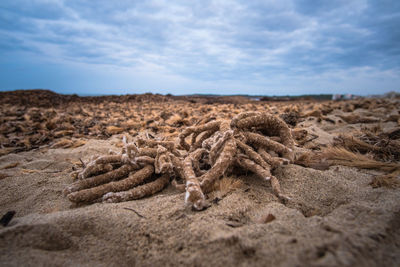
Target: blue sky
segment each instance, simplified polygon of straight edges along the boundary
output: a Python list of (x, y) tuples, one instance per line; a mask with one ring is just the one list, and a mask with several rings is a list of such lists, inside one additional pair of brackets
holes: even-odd
[(86, 0), (2, 0), (0, 4), (0, 90), (44, 88), (61, 93), (95, 94), (158, 93), (187, 94), (198, 93), (272, 95), (327, 93), (377, 94), (400, 89), (400, 0), (336, 0), (225, 1), (219, 0), (183, 1)]

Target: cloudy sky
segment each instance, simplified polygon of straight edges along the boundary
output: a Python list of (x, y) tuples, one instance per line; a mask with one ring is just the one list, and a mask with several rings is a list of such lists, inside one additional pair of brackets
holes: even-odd
[(373, 94), (400, 90), (400, 0), (282, 0), (244, 1), (212, 0), (184, 1), (86, 0), (1, 0), (0, 5), (0, 90), (44, 88), (63, 93), (94, 94), (157, 93), (188, 94), (197, 93), (275, 95), (321, 93), (338, 93)]

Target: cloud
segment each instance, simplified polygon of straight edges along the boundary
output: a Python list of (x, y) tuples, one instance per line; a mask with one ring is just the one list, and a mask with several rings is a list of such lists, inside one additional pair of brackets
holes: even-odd
[[(208, 0), (195, 2), (175, 1), (118, 1), (38, 0), (32, 1), (16, 0), (0, 2), (0, 56), (9, 58), (11, 54), (22, 64), (28, 64), (23, 58), (34, 58), (38, 61), (27, 65), (39, 65), (46, 70), (46, 63), (59, 66), (60, 71), (74, 67), (93, 75), (96, 71), (103, 74), (112, 69), (108, 76), (110, 80), (104, 90), (112, 88), (112, 82), (134, 88), (152, 86), (154, 90), (174, 90), (181, 92), (183, 87), (193, 91), (206, 90), (217, 87), (227, 93), (246, 90), (250, 93), (269, 93), (280, 87), (293, 93), (309, 93), (307, 88), (317, 91), (319, 85), (307, 87), (307, 83), (318, 82), (322, 91), (328, 84), (335, 91), (335, 80), (337, 88), (344, 88), (347, 80), (348, 87), (362, 92), (364, 86), (377, 90), (382, 90), (378, 83), (370, 81), (372, 76), (390, 90), (398, 90), (396, 83), (400, 76), (400, 29), (400, 4), (395, 1), (369, 1), (365, 0), (337, 1), (286, 0), (282, 1), (234, 1)], [(17, 75), (2, 77), (4, 83), (0, 88), (8, 90), (10, 86), (18, 86)], [(79, 78), (86, 87), (91, 87), (90, 79), (83, 79), (80, 74)], [(345, 73), (353, 73), (353, 77), (357, 77), (357, 82)], [(43, 84), (53, 85), (44, 80)], [(93, 79), (92, 85), (99, 84)], [(130, 77), (135, 77), (134, 85)]]

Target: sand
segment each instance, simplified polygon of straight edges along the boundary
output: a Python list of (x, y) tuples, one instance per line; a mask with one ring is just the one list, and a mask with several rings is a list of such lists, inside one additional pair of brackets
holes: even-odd
[[(105, 154), (110, 150), (119, 151), (118, 143), (123, 135), (117, 134), (103, 141), (95, 138), (85, 139), (85, 145), (75, 148), (53, 148), (46, 146), (28, 151), (8, 154), (0, 157), (0, 172), (7, 177), (0, 179), (0, 216), (13, 209), (17, 213), (7, 227), (0, 226), (0, 265), (5, 266), (399, 266), (400, 259), (400, 190), (385, 187), (373, 188), (369, 184), (374, 176), (382, 172), (374, 170), (360, 170), (352, 167), (332, 166), (323, 171), (304, 167), (295, 164), (283, 165), (274, 172), (281, 183), (282, 191), (292, 199), (286, 205), (282, 204), (272, 192), (270, 184), (250, 174), (230, 178), (243, 180), (243, 186), (225, 195), (215, 192), (208, 196), (212, 205), (204, 211), (193, 211), (183, 205), (184, 193), (179, 192), (171, 185), (156, 195), (139, 200), (114, 204), (100, 203), (89, 205), (75, 205), (62, 195), (63, 189), (74, 181), (69, 175), (79, 159), (87, 160), (94, 154)], [(363, 125), (340, 123), (334, 127), (328, 123), (318, 121), (314, 118), (303, 122), (301, 127), (318, 135), (309, 146), (323, 146), (330, 143), (338, 132), (346, 131), (351, 127), (359, 128)], [(398, 127), (396, 123), (386, 122), (383, 126), (389, 128)], [(329, 114), (334, 120), (339, 120), (338, 113)]]

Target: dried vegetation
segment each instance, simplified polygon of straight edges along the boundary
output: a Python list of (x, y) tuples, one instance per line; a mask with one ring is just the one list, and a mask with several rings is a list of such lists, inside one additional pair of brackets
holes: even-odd
[[(81, 146), (90, 138), (107, 139), (113, 135), (126, 136), (119, 154), (96, 155), (72, 174), (77, 180), (64, 191), (70, 200), (77, 203), (88, 203), (97, 201), (114, 202), (140, 198), (156, 193), (172, 182), (178, 189), (186, 191), (185, 201), (196, 209), (202, 209), (208, 205), (206, 200), (208, 192), (220, 190), (224, 196), (237, 186), (225, 180), (241, 174), (252, 173), (271, 182), (273, 191), (280, 200), (284, 201), (288, 199), (280, 190), (279, 182), (272, 172), (281, 165), (292, 163), (325, 171), (334, 164), (381, 171), (370, 184), (374, 187), (397, 187), (399, 183), (400, 127), (399, 99), (361, 99), (341, 102), (304, 100), (300, 102), (256, 102), (243, 97), (178, 97), (147, 94), (141, 95), (94, 97), (63, 96), (45, 90), (0, 92), (0, 138), (1, 144), (0, 155), (42, 148), (73, 148)], [(333, 129), (335, 137), (329, 147), (318, 143), (319, 135), (309, 129), (310, 122), (321, 129)]]

